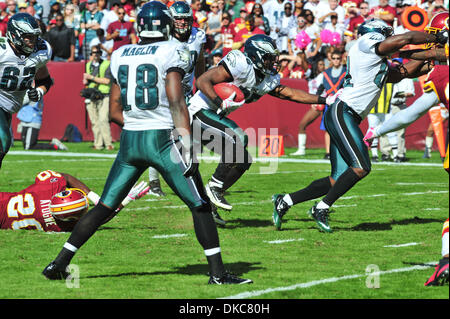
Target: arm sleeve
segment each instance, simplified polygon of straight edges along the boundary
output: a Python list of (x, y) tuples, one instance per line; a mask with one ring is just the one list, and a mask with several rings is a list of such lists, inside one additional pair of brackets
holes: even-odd
[(376, 128), (376, 135), (381, 136), (386, 134), (406, 127), (426, 113), (430, 108), (437, 104), (439, 104), (439, 100), (437, 96), (434, 91), (430, 91), (430, 92), (422, 94), (411, 106), (397, 113), (393, 116), (387, 121), (386, 121), (380, 126)]

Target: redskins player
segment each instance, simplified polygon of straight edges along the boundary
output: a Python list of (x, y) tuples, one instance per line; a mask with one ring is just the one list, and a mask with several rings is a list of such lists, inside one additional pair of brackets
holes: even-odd
[[(442, 102), (448, 110), (449, 106), (449, 48), (448, 43), (444, 46), (436, 46), (428, 45), (425, 50), (416, 50), (403, 53), (404, 57), (420, 60), (427, 60), (431, 59), (445, 64), (436, 64), (429, 73), (423, 86), (423, 94), (409, 107), (395, 114), (392, 118), (373, 130), (369, 130), (364, 139), (369, 145), (374, 138), (381, 136), (393, 131), (406, 127), (423, 115), (427, 113), (429, 109)], [(442, 235), (442, 257), (435, 269), (435, 271), (425, 284), (427, 286), (442, 285), (449, 282), (449, 243), (448, 232), (449, 218), (444, 224)], [(449, 30), (449, 12), (442, 12), (435, 15), (431, 20), (425, 31), (429, 33), (436, 34), (442, 30)], [(447, 150), (444, 165), (445, 170), (449, 173), (449, 151), (447, 145)]]
[[(94, 204), (98, 202), (99, 196), (88, 188), (85, 184), (76, 178), (68, 174), (55, 172), (51, 170), (46, 170), (38, 173), (33, 184), (18, 192), (0, 192), (0, 229), (27, 230), (36, 230), (48, 232), (54, 232), (71, 231), (77, 221), (62, 221), (55, 218), (51, 211), (54, 196), (68, 189), (77, 189)], [(131, 190), (127, 197), (117, 211), (104, 222), (110, 220), (115, 214), (132, 200), (142, 197), (148, 190), (147, 184), (143, 182)], [(78, 207), (74, 212), (82, 211), (87, 212), (87, 205)], [(67, 201), (62, 209), (67, 211), (71, 203)], [(82, 216), (78, 214), (78, 219)]]

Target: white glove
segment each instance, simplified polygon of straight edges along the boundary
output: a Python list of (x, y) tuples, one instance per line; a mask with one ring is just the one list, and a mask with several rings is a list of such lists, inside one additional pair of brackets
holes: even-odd
[(132, 201), (139, 199), (148, 193), (150, 187), (147, 182), (143, 181), (142, 181), (138, 184), (133, 186), (132, 188), (126, 197), (121, 203), (124, 208), (127, 205)]
[(220, 108), (218, 108), (217, 113), (218, 114), (222, 116), (223, 116), (230, 113), (235, 110), (241, 106), (245, 103), (245, 99), (240, 102), (238, 102), (234, 101), (234, 97), (236, 96), (236, 92), (233, 92), (228, 98), (222, 101), (222, 104)]
[(330, 95), (326, 97), (326, 103), (328, 106), (332, 105), (335, 101), (341, 94), (343, 90), (343, 88), (339, 89), (334, 95)]

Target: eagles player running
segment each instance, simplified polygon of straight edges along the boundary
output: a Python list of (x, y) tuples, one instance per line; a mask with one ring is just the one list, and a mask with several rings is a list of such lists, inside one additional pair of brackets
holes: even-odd
[(358, 125), (367, 115), (380, 96), (381, 90), (385, 82), (397, 83), (404, 78), (414, 78), (430, 71), (432, 65), (425, 61), (411, 61), (404, 65), (390, 66), (387, 57), (395, 53), (401, 48), (408, 44), (439, 43), (443, 44), (447, 42), (449, 36), (444, 32), (431, 34), (415, 31), (392, 36), (393, 28), (380, 19), (371, 19), (364, 22), (358, 29), (359, 38), (349, 51), (347, 63), (347, 73), (342, 91), (324, 115), (325, 126), (331, 138), (331, 146), (330, 151), (332, 171), (331, 175), (314, 181), (308, 187), (287, 195), (277, 194), (273, 196), (274, 204), (273, 220), (277, 229), (281, 229), (281, 218), (292, 205), (326, 195), (323, 199), (309, 210), (308, 214), (314, 219), (321, 230), (325, 232), (332, 232), (328, 222), (329, 210), (333, 203), (349, 190), (360, 180), (370, 173), (371, 165), (367, 147), (363, 141), (363, 135)]
[[(204, 191), (201, 177), (193, 161), (192, 156), (189, 116), (182, 88), (182, 78), (191, 65), (190, 54), (185, 44), (172, 40), (168, 41), (172, 30), (172, 18), (167, 7), (158, 0), (144, 4), (137, 18), (137, 28), (141, 43), (134, 45), (125, 45), (113, 52), (111, 59), (111, 70), (116, 82), (112, 86), (110, 94), (111, 117), (117, 124), (123, 124), (120, 149), (107, 179), (103, 193), (98, 204), (77, 223), (70, 237), (57, 257), (44, 269), (43, 274), (49, 279), (62, 279), (68, 276), (66, 268), (75, 253), (94, 233), (103, 221), (114, 211), (143, 172), (151, 165), (158, 170), (171, 188), (185, 203), (191, 209), (196, 236), (203, 248), (210, 268), (210, 284), (235, 284), (252, 283), (250, 279), (241, 279), (225, 271), (221, 256), (218, 233), (211, 212), (211, 205)], [(186, 161), (183, 159), (179, 144), (184, 144)]]
[(38, 23), (35, 18), (26, 13), (19, 13), (12, 16), (9, 20), (7, 24), (6, 38), (0, 36), (0, 169), (3, 160), (11, 145), (11, 134), (10, 129), (12, 114), (18, 112), (22, 106), (25, 95), (28, 95), (29, 100), (36, 102), (42, 99), (43, 95), (47, 93), (53, 83), (50, 77), (46, 64), (51, 58), (52, 52), (50, 45), (44, 40), (39, 37), (41, 33)]
[[(218, 66), (209, 70), (197, 79), (196, 84), (198, 90), (189, 102), (189, 109), (193, 117), (193, 130), (200, 129), (202, 138), (202, 144), (221, 154), (221, 160), (215, 172), (206, 186), (208, 196), (215, 205), (226, 210), (231, 210), (232, 206), (227, 201), (224, 196), (224, 192), (234, 184), (250, 167), (252, 159), (247, 150), (248, 138), (242, 129), (233, 121), (226, 116), (246, 103), (254, 102), (267, 93), (275, 97), (300, 103), (315, 104), (325, 104), (325, 98), (310, 94), (304, 91), (287, 87), (280, 84), (280, 77), (278, 73), (279, 52), (273, 39), (265, 35), (254, 35), (245, 42), (244, 51), (232, 50), (222, 59)], [(223, 82), (229, 82), (239, 87), (245, 95), (245, 100), (241, 102), (233, 102), (234, 94), (223, 101), (214, 90), (214, 85)]]
[[(171, 5), (169, 9), (172, 15), (174, 24), (173, 33), (173, 38), (179, 41), (187, 44), (191, 56), (192, 66), (186, 73), (183, 79), (183, 87), (185, 95), (187, 99), (191, 97), (193, 88), (194, 78), (198, 78), (201, 74), (205, 72), (205, 63), (203, 47), (206, 42), (206, 35), (203, 30), (193, 26), (194, 19), (192, 9), (185, 1), (177, 1)], [(157, 170), (150, 166), (149, 171), (149, 179), (151, 188), (149, 193), (156, 196), (165, 196), (165, 195), (161, 188)]]

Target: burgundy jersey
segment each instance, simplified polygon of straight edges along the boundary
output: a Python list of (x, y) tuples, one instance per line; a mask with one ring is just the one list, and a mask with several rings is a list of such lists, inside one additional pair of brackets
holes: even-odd
[(21, 229), (36, 229), (42, 231), (47, 231), (60, 232), (61, 228), (57, 224), (50, 211), (50, 206), (51, 198), (56, 194), (66, 189), (66, 180), (61, 174), (48, 170), (40, 172), (36, 177), (35, 183), (23, 190), (18, 192), (0, 192), (0, 229), (12, 229), (16, 230)]
[(445, 105), (448, 110), (449, 106), (449, 65), (435, 65), (432, 71), (429, 72), (423, 86), (424, 91), (428, 92), (432, 90), (436, 93), (441, 103)]

